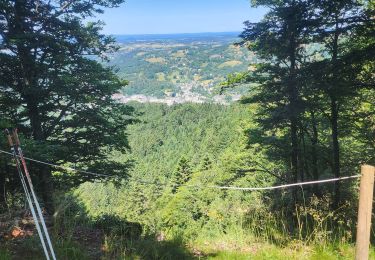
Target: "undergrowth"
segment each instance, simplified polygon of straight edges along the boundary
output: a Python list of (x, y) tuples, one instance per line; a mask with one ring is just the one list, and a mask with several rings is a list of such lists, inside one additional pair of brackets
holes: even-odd
[[(117, 215), (94, 215), (80, 201), (75, 195), (63, 196), (60, 212), (55, 216), (55, 233), (64, 234), (64, 237), (73, 241), (74, 237), (73, 231), (85, 227), (101, 231), (100, 248), (100, 259), (234, 259), (354, 259), (354, 239), (353, 234), (355, 225), (348, 214), (350, 206), (349, 202), (345, 203), (335, 211), (330, 210), (330, 199), (326, 197), (319, 198), (313, 197), (303, 204), (299, 204), (290, 212), (279, 210), (270, 211), (265, 208), (243, 212), (241, 217), (224, 225), (218, 222), (208, 221), (205, 225), (186, 227), (185, 230), (180, 228), (163, 228), (163, 224), (159, 223), (160, 230), (151, 233), (142, 222), (143, 230), (139, 233), (131, 231), (132, 226), (138, 228), (138, 223), (129, 222)], [(69, 243), (62, 248), (65, 248), (75, 244)], [(375, 257), (373, 248), (370, 256)], [(189, 228), (200, 232), (190, 232)], [(71, 249), (70, 254), (75, 251)]]
[[(326, 197), (317, 198), (313, 196), (309, 200), (299, 204), (293, 208), (289, 208), (284, 205), (280, 205), (271, 209), (260, 205), (255, 209), (249, 208), (237, 217), (219, 218), (208, 219), (206, 223), (198, 222), (190, 222), (192, 226), (182, 227), (164, 225), (162, 217), (156, 215), (152, 221), (159, 230), (155, 230), (146, 227), (147, 223), (130, 222), (126, 219), (116, 214), (92, 214), (75, 192), (58, 196), (53, 228), (50, 232), (58, 259), (313, 259), (353, 259), (355, 253), (354, 238), (355, 225), (351, 211), (355, 212), (349, 202), (343, 203), (341, 207), (334, 211), (330, 207), (330, 198)], [(25, 258), (40, 259), (44, 258), (38, 237), (34, 235), (21, 241), (8, 241), (0, 246), (0, 260)], [(372, 247), (370, 257), (375, 260), (375, 253)]]

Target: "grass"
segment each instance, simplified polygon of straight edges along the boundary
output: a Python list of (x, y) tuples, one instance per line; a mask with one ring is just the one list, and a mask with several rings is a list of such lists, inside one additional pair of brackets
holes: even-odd
[(55, 241), (55, 252), (57, 256), (58, 259), (80, 259), (84, 260), (85, 259), (90, 259), (90, 258), (85, 249), (84, 249), (76, 242), (71, 241), (73, 240), (58, 239), (60, 240)]
[[(45, 259), (45, 258), (40, 242), (39, 238), (35, 234), (35, 236), (13, 241), (9, 241), (1, 245), (4, 248), (0, 248), (0, 260), (17, 259)], [(79, 244), (68, 239), (59, 238), (52, 241), (55, 253), (58, 259), (90, 259), (90, 258), (85, 251)]]
[(151, 237), (144, 237), (140, 239), (136, 240), (127, 240), (122, 237), (107, 237), (104, 246), (105, 250), (104, 254), (103, 259), (159, 259), (167, 260), (171, 259), (194, 259), (193, 253), (186, 248), (182, 240), (178, 239), (169, 240), (163, 241), (158, 241)]
[[(252, 252), (217, 251), (209, 253), (207, 259), (224, 260), (228, 259), (239, 260), (245, 259), (264, 260), (283, 260), (287, 259), (304, 260), (349, 260), (354, 259), (355, 255), (355, 249), (354, 245), (349, 244), (345, 244), (336, 246), (335, 245), (331, 245), (327, 247), (323, 247), (319, 245), (311, 246), (302, 245), (298, 248), (288, 247), (283, 248), (268, 244), (257, 244), (258, 248)], [(370, 252), (370, 255), (369, 259), (375, 259), (375, 252), (373, 247)]]
[[(259, 243), (252, 245), (248, 245), (250, 250), (246, 252), (242, 251), (218, 250), (214, 247), (212, 250), (206, 244), (206, 251), (200, 251), (187, 247), (181, 240), (157, 241), (151, 238), (146, 238), (134, 241), (127, 241), (122, 238), (116, 237), (107, 237), (104, 247), (104, 252), (100, 259), (161, 259), (165, 260), (174, 259), (202, 259), (229, 260), (227, 259), (240, 260), (250, 259), (259, 260), (282, 260), (286, 259), (305, 260), (339, 260), (354, 259), (355, 250), (354, 245), (349, 244), (324, 246), (316, 245), (312, 246), (304, 245), (300, 242), (299, 246), (291, 245), (284, 247), (280, 247), (265, 243)], [(15, 259), (7, 249), (0, 249), (0, 260), (17, 259), (44, 259), (43, 252), (39, 250), (38, 241), (34, 239), (30, 239), (23, 242), (18, 250), (22, 255), (17, 253)], [(67, 241), (59, 240), (54, 242), (55, 249), (58, 259), (91, 259), (79, 245), (71, 241)], [(370, 255), (370, 259), (375, 259), (375, 250), (371, 248)]]
[(8, 260), (12, 259), (10, 254), (8, 250), (6, 249), (1, 249), (0, 247), (0, 260)]
[[(355, 249), (352, 238), (345, 233), (351, 231), (351, 225), (328, 221), (333, 212), (327, 210), (317, 211), (317, 205), (320, 209), (324, 206), (320, 201), (307, 208), (297, 206), (295, 215), (299, 224), (292, 234), (287, 227), (287, 218), (282, 214), (276, 216), (276, 212), (257, 211), (238, 222), (237, 218), (228, 222), (224, 225), (212, 222), (208, 225), (193, 224), (184, 229), (177, 229), (172, 232), (163, 232), (159, 238), (154, 234), (137, 233), (137, 224), (115, 215), (90, 216), (84, 205), (75, 200), (73, 196), (63, 196), (60, 200), (59, 207), (55, 216), (55, 224), (51, 233), (56, 254), (58, 259), (203, 259), (256, 259), (280, 259), (323, 260), (354, 259)], [(10, 240), (0, 245), (0, 260), (17, 259), (44, 259), (38, 236), (35, 236), (18, 240)], [(375, 259), (375, 250), (371, 248), (370, 259)], [(334, 216), (341, 216), (339, 211)]]
[[(161, 259), (165, 260), (174, 259), (210, 259), (225, 260), (230, 259), (237, 260), (248, 259), (261, 260), (265, 259), (280, 260), (288, 259), (325, 260), (354, 259), (355, 249), (355, 245), (348, 243), (325, 243), (319, 244), (317, 240), (313, 243), (309, 243), (299, 240), (292, 240), (284, 245), (278, 245), (260, 240), (249, 233), (242, 232), (233, 228), (231, 231), (225, 234), (219, 233), (202, 234), (196, 239), (188, 242), (179, 236), (162, 241), (158, 241), (154, 236), (145, 236), (135, 239), (130, 239), (122, 234), (116, 235), (110, 234), (106, 235), (101, 244), (101, 254), (94, 257), (89, 254), (90, 248), (82, 246), (83, 241), (74, 241), (71, 236), (59, 237), (53, 234), (53, 242), (56, 254), (59, 259), (153, 259)], [(17, 259), (44, 259), (38, 238), (36, 236), (20, 241), (23, 243), (17, 243), (17, 249), (12, 245), (12, 241), (7, 245), (0, 246), (0, 260)], [(375, 250), (371, 247), (370, 254), (370, 259), (375, 259)], [(68, 228), (75, 228), (72, 224)], [(13, 252), (12, 256), (9, 252)]]

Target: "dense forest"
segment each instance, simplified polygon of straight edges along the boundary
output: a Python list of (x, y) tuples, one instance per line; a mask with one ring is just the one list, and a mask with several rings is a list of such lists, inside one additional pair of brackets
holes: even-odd
[[(374, 1), (353, 0), (322, 1), (308, 0), (257, 0), (250, 3), (255, 7), (267, 7), (268, 13), (258, 22), (246, 22), (238, 40), (214, 48), (212, 44), (172, 50), (166, 55), (164, 45), (157, 58), (148, 53), (129, 54), (135, 43), (117, 43), (115, 38), (102, 34), (103, 23), (86, 19), (121, 4), (123, 0), (45, 1), (18, 0), (0, 2), (0, 125), (2, 129), (18, 128), (22, 146), (34, 186), (39, 199), (57, 257), (66, 259), (353, 259), (355, 252), (359, 177), (334, 182), (269, 190), (247, 190), (242, 188), (251, 187), (257, 188), (357, 175), (362, 164), (375, 164), (375, 91), (374, 73), (375, 41)], [(43, 258), (43, 250), (37, 235), (38, 226), (32, 219), (21, 183), (23, 178), (17, 163), (21, 155), (10, 148), (5, 136), (0, 142), (0, 259)], [(228, 105), (209, 103), (157, 104), (123, 103), (114, 96), (137, 88), (130, 81), (140, 75), (147, 78), (145, 92), (162, 96), (176, 91), (177, 83), (189, 84), (204, 58), (214, 55), (211, 51), (227, 58), (210, 63), (205, 72), (218, 88), (218, 94), (243, 93), (241, 99)], [(120, 67), (124, 58), (135, 62), (142, 55), (147, 56), (147, 73)], [(196, 65), (190, 64), (193, 74), (173, 74), (171, 64), (182, 62), (186, 58), (189, 62), (200, 61)], [(231, 60), (234, 54), (241, 63), (216, 72), (210, 71)], [(370, 256), (375, 258), (375, 249), (370, 247)], [(197, 84), (197, 92), (208, 93)], [(172, 85), (159, 85), (168, 79)], [(375, 239), (373, 227), (370, 240)], [(152, 80), (157, 89), (150, 88)]]

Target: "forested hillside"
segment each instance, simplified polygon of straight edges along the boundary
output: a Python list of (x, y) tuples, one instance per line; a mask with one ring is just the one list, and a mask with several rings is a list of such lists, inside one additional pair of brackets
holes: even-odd
[[(267, 244), (260, 247), (254, 257), (284, 259), (282, 255), (286, 253), (290, 257), (302, 257), (302, 251), (298, 249), (279, 251), (266, 243), (290, 243), (295, 239), (309, 240), (321, 243), (308, 253), (309, 258), (325, 256), (323, 247), (335, 259), (336, 250), (346, 250), (345, 257), (350, 257), (352, 249), (343, 247), (329, 248), (330, 242), (337, 236), (341, 238), (344, 245), (351, 240), (355, 227), (351, 224), (356, 217), (356, 210), (350, 206), (356, 203), (357, 197), (353, 195), (357, 182), (353, 181), (342, 183), (343, 196), (345, 203), (332, 215), (331, 206), (333, 199), (334, 185), (328, 183), (319, 187), (294, 188), (281, 191), (257, 191), (221, 190), (212, 186), (263, 187), (284, 183), (287, 176), (282, 175), (285, 168), (282, 153), (278, 156), (281, 160), (270, 159), (271, 148), (262, 144), (263, 137), (256, 134), (258, 126), (254, 119), (258, 107), (238, 104), (227, 106), (211, 104), (185, 104), (170, 106), (159, 104), (143, 104), (131, 103), (139, 114), (140, 121), (128, 128), (129, 140), (132, 151), (129, 155), (113, 154), (120, 161), (135, 161), (129, 180), (121, 183), (120, 190), (116, 185), (103, 183), (85, 183), (72, 195), (83, 210), (91, 219), (113, 216), (125, 220), (141, 224), (147, 236), (187, 241), (197, 254), (206, 254), (212, 251), (252, 251), (252, 244), (261, 241)], [(345, 162), (346, 175), (357, 173), (358, 169), (356, 162), (364, 156), (359, 152), (365, 144), (346, 137), (342, 149)], [(327, 161), (331, 158), (321, 143), (322, 149), (318, 160)], [(109, 239), (115, 248), (127, 248), (127, 244)], [(295, 192), (307, 199), (294, 204), (293, 199)], [(174, 253), (168, 249), (159, 253), (167, 257)], [(331, 173), (322, 171), (321, 178), (329, 178)], [(188, 257), (179, 251), (179, 257)], [(152, 256), (152, 252), (146, 251), (145, 255)], [(288, 218), (292, 214), (297, 218)], [(301, 225), (294, 231), (295, 225)], [(311, 234), (308, 230), (315, 230)]]
[[(140, 118), (140, 122), (129, 127), (129, 139), (132, 151), (128, 156), (114, 155), (120, 160), (134, 160), (135, 165), (131, 172), (131, 177), (128, 182), (123, 185), (121, 190), (117, 192), (117, 196), (113, 195), (115, 187), (98, 184), (85, 184), (81, 189), (83, 197), (89, 198), (92, 191), (100, 187), (103, 192), (102, 203), (84, 200), (91, 214), (100, 215), (109, 210), (115, 214), (133, 221), (138, 221), (144, 224), (149, 231), (158, 232), (155, 225), (163, 225), (161, 214), (172, 214), (166, 217), (173, 228), (174, 223), (188, 227), (194, 224), (196, 229), (207, 221), (210, 215), (209, 210), (216, 211), (215, 206), (211, 205), (222, 201), (217, 190), (208, 190), (203, 187), (210, 185), (236, 183), (234, 184), (249, 183), (256, 185), (267, 181), (271, 183), (273, 179), (271, 175), (245, 174), (240, 171), (253, 168), (251, 158), (256, 158), (257, 162), (262, 162), (262, 150), (253, 151), (253, 155), (249, 157), (246, 147), (247, 139), (244, 131), (250, 126), (251, 118), (251, 112), (248, 107), (239, 105), (227, 106), (208, 104), (186, 104), (169, 107), (165, 105), (149, 104), (142, 105), (134, 104), (138, 111), (144, 114)], [(183, 207), (181, 212), (174, 212), (175, 203), (182, 203)], [(186, 184), (199, 185), (196, 187), (182, 187)], [(194, 193), (194, 198), (191, 202), (186, 196), (192, 199), (190, 192)], [(223, 208), (220, 214), (226, 214)], [(198, 232), (190, 229), (186, 232)], [(106, 202), (105, 197), (111, 201)], [(197, 217), (192, 217), (193, 212)], [(188, 216), (185, 212), (190, 212)], [(181, 219), (184, 223), (179, 223)]]
[[(73, 1), (18, 0), (0, 2), (0, 128), (7, 136), (0, 140), (0, 259), (196, 259), (354, 259), (375, 259), (375, 250), (368, 242), (374, 243), (374, 215), (371, 211), (372, 189), (363, 196), (375, 172), (375, 126), (375, 2), (360, 0), (252, 0), (251, 8), (264, 8), (266, 14), (258, 21), (245, 21), (242, 33), (216, 33), (165, 35), (111, 36), (103, 34), (103, 25), (98, 16), (122, 4), (125, 0), (79, 0)], [(361, 166), (367, 169), (366, 177), (360, 175)], [(357, 201), (361, 182), (361, 208)], [(204, 1), (183, 1), (190, 4)], [(172, 1), (178, 6), (182, 1)]]

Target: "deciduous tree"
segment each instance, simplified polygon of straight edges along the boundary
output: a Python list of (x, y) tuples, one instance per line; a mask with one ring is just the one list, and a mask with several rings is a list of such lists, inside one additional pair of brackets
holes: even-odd
[[(112, 95), (120, 90), (125, 85), (124, 81), (118, 78), (110, 67), (104, 67), (98, 59), (105, 59), (108, 53), (116, 50), (113, 38), (100, 34), (102, 22), (86, 22), (87, 18), (103, 11), (103, 7), (117, 7), (123, 0), (40, 1), (26, 0), (0, 1), (0, 90), (2, 94), (1, 111), (9, 116), (14, 126), (18, 126), (25, 137), (34, 139), (32, 153), (27, 155), (55, 163), (74, 163), (87, 169), (99, 169), (108, 174), (122, 172), (126, 168), (111, 161), (111, 150), (125, 150), (127, 146), (125, 127), (131, 121), (131, 109), (114, 101)], [(37, 171), (42, 184), (41, 189), (44, 201), (48, 209), (52, 209), (51, 197), (53, 192), (51, 168), (40, 166)], [(86, 180), (88, 176), (80, 176), (79, 181)]]

